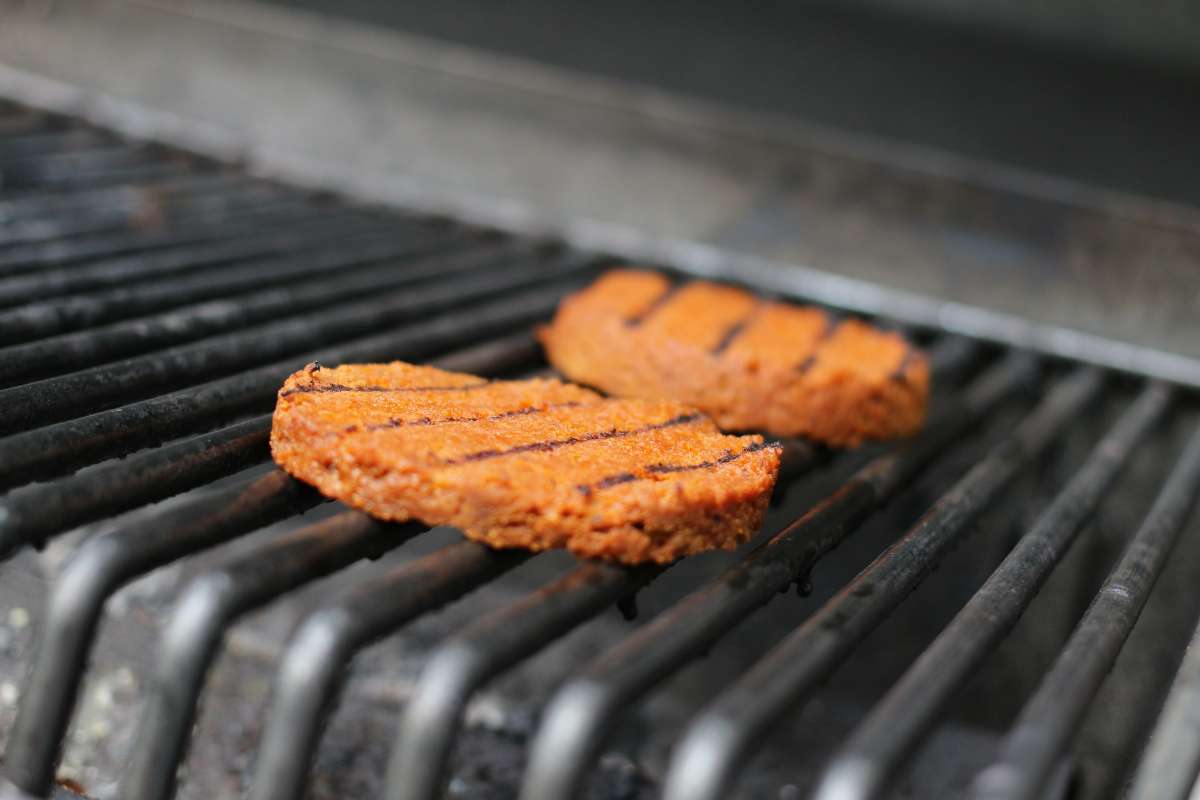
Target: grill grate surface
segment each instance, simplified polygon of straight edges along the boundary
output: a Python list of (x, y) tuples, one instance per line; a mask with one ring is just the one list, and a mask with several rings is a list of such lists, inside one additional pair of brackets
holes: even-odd
[[(285, 376), (312, 359), (328, 363), (403, 358), (489, 375), (512, 375), (544, 367), (528, 329), (606, 259), (439, 220), (376, 210), (271, 184), (234, 170), (21, 108), (0, 105), (0, 489), (0, 553), (9, 556), (88, 524), (220, 481), (215, 486), (82, 540), (52, 586), (3, 764), (10, 794), (48, 795), (107, 602), (123, 586), (155, 569), (224, 545), (319, 505), (323, 499), (277, 470), (264, 472), (273, 395)], [(855, 729), (816, 784), (821, 799), (878, 797), (892, 788), (969, 679), (991, 657), (1108, 494), (1121, 495), (1121, 470), (1161, 426), (1194, 423), (1187, 392), (1160, 382), (1142, 382), (925, 331), (942, 395), (926, 430), (908, 442), (840, 456), (802, 442), (787, 442), (783, 481), (796, 485), (843, 470), (832, 491), (578, 670), (554, 693), (537, 726), (519, 796), (525, 800), (580, 797), (586, 778), (623, 716), (793, 584), (806, 594), (812, 570), (894, 499), (902, 498), (991, 420), (1018, 409), (1020, 419), (871, 563), (765, 654), (743, 659), (740, 678), (694, 709), (660, 787), (669, 800), (728, 797), (751, 756), (785, 718), (798, 712), (1024, 474), (1057, 446), (1100, 401), (1125, 405), (1120, 415), (982, 586)], [(221, 556), (184, 587), (162, 636), (129, 764), (115, 795), (127, 800), (171, 797), (210, 669), (231, 626), (252, 611), (360, 561), (379, 557), (427, 531), (344, 512)], [(325, 600), (300, 622), (282, 656), (248, 794), (255, 800), (301, 798), (345, 670), (362, 649), (540, 555), (493, 551), (463, 540), (401, 564)], [(1200, 485), (1200, 434), (1190, 437), (1145, 520), (985, 770), (964, 795), (980, 798), (1035, 798), (1057, 782), (1093, 701), (1171, 557)], [(468, 702), (481, 688), (615, 604), (632, 614), (634, 594), (660, 580), (668, 568), (578, 564), (508, 606), (492, 609), (437, 644), (418, 679), (397, 731), (386, 784), (391, 800), (440, 797)], [(1197, 777), (1195, 646), (1180, 674), (1135, 786), (1134, 797), (1185, 797)]]

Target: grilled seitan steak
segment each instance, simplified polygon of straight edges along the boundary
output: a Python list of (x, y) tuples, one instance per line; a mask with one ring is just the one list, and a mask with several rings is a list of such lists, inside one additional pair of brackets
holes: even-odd
[(301, 370), (288, 378), (278, 396), (271, 437), (272, 454), (282, 468), (329, 496), (381, 518), (457, 526), (469, 537), (496, 547), (568, 548), (577, 555), (629, 563), (664, 562), (704, 550), (736, 547), (758, 530), (777, 475), (780, 449), (756, 436), (723, 436), (709, 418), (680, 402), (606, 399), (586, 389), (553, 380), (496, 381), (399, 362)]
[(669, 398), (694, 406), (711, 415), (723, 430), (763, 430), (778, 436), (802, 436), (837, 446), (853, 446), (869, 439), (886, 439), (913, 434), (923, 422), (929, 385), (928, 359), (898, 334), (882, 331), (855, 319), (838, 320), (821, 309), (760, 300), (746, 291), (706, 282), (675, 284), (659, 273), (616, 269), (605, 274), (591, 286), (563, 301), (551, 325), (539, 331), (550, 362), (568, 378), (622, 397)]

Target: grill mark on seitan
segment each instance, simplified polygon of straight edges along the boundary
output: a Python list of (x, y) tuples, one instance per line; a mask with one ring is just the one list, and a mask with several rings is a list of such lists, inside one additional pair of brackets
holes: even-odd
[(449, 417), (438, 419), (424, 417), (413, 420), (406, 420), (402, 418), (393, 418), (380, 423), (375, 423), (362, 427), (356, 425), (348, 426), (343, 432), (350, 433), (391, 429), (403, 427), (424, 426), (459, 423), (468, 423), (486, 421), (497, 421), (508, 418), (541, 413), (553, 409), (578, 407), (585, 404), (578, 401), (571, 401), (536, 407), (530, 407), (489, 415), (481, 415), (466, 417)]
[(836, 331), (845, 319), (839, 315), (834, 314), (826, 310), (822, 309), (826, 322), (825, 328), (815, 340), (818, 344), (826, 341), (833, 337)]
[(796, 370), (802, 374), (808, 372), (817, 362), (817, 357), (815, 353), (810, 355), (797, 365)]
[(801, 374), (808, 372), (817, 364), (819, 352), (821, 345), (831, 339), (844, 321), (843, 317), (834, 314), (824, 309), (820, 309), (825, 318), (825, 327), (813, 341), (813, 351), (796, 366), (796, 371)]
[(590, 495), (592, 491), (606, 488), (628, 482), (637, 480), (638, 478), (635, 474), (627, 472), (623, 472), (602, 479), (592, 484), (581, 484), (577, 486), (577, 489), (586, 495)]
[(696, 464), (683, 465), (656, 464), (645, 468), (647, 472), (655, 474), (664, 474), (705, 469), (732, 462), (745, 455), (771, 447), (782, 448), (779, 444), (763, 442), (756, 442), (737, 452), (728, 451), (721, 457), (713, 461), (700, 462)]
[(762, 308), (762, 303), (757, 303), (740, 319), (728, 327), (718, 342), (713, 347), (710, 352), (715, 356), (724, 352), (742, 333)]
[(574, 436), (564, 439), (535, 442), (500, 450), (492, 449), (480, 451), (444, 461), (444, 465), (457, 465), (477, 462), (494, 458), (528, 452), (545, 452), (587, 442), (626, 437), (685, 424), (705, 418), (701, 413), (690, 413), (677, 416), (671, 419), (638, 428), (622, 430), (614, 429)]
[(489, 385), (491, 381), (482, 381), (476, 383), (460, 385), (436, 386), (395, 387), (377, 386), (351, 386), (340, 384), (317, 384), (293, 388), (281, 392), (280, 397), (286, 397), (298, 394), (311, 394), (342, 392), (369, 392), (396, 393), (454, 391), (469, 391)]
[(891, 380), (903, 383), (907, 383), (907, 371), (915, 355), (915, 350), (910, 343), (908, 344), (900, 361), (895, 369), (889, 376)]
[(642, 310), (633, 316), (625, 320), (626, 326), (631, 328), (640, 326), (655, 313), (663, 309), (683, 287), (683, 284), (672, 284)]
[(709, 469), (735, 461), (743, 456), (769, 448), (782, 449), (779, 443), (759, 442), (750, 445), (737, 452), (729, 452), (717, 459), (693, 464), (672, 465), (668, 464), (656, 464), (641, 468), (642, 472), (649, 474), (640, 476), (630, 472), (624, 472), (603, 478), (590, 484), (581, 484), (577, 486), (578, 490), (587, 496), (595, 491), (626, 483), (645, 479), (654, 474), (668, 474)]

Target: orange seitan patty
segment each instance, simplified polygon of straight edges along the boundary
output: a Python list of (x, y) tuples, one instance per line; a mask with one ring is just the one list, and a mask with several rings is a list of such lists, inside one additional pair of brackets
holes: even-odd
[(616, 269), (562, 302), (552, 323), (538, 332), (552, 364), (570, 379), (618, 396), (674, 399), (704, 410), (725, 430), (762, 430), (778, 436), (803, 436), (837, 446), (854, 446), (866, 440), (900, 437), (914, 433), (923, 423), (930, 379), (927, 358), (898, 334), (882, 331), (856, 319), (837, 320), (822, 309), (765, 301), (739, 289), (701, 281), (676, 284), (657, 272)]
[(471, 538), (496, 547), (567, 548), (579, 556), (631, 563), (668, 562), (703, 550), (736, 547), (758, 531), (779, 469), (780, 450), (757, 436), (724, 436), (708, 417), (678, 402), (603, 398), (589, 390), (555, 380), (489, 381), (470, 375), (396, 362), (307, 369), (289, 376), (279, 393), (270, 440), (274, 459), (285, 470), (329, 496), (383, 519), (454, 525)]

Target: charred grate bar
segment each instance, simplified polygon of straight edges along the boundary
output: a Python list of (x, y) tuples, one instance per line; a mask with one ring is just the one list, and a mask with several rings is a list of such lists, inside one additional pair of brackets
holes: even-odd
[[(172, 797), (212, 664), (239, 618), (324, 578), (428, 535), (422, 526), (379, 523), (350, 510), (238, 548), (239, 539), (321, 505), (325, 498), (269, 465), (270, 411), (280, 382), (303, 364), (405, 358), (495, 377), (544, 368), (530, 328), (551, 313), (560, 298), (608, 262), (603, 256), (304, 193), (158, 147), (131, 143), (61, 118), (8, 107), (0, 115), (0, 488), (0, 552), (5, 556), (196, 488), (205, 490), (105, 529), (79, 544), (52, 583), (4, 760), (7, 796), (49, 797), (106, 605), (121, 587), (156, 569), (210, 552), (216, 560), (187, 581), (163, 630), (129, 760), (116, 794), (124, 800)], [(920, 584), (935, 582), (934, 567), (975, 530), (1024, 472), (1074, 433), (1081, 414), (1096, 403), (1125, 404), (1120, 416), (981, 587), (859, 725), (814, 783), (820, 798), (878, 797), (892, 790), (922, 744), (946, 719), (949, 700), (997, 648), (1110, 493), (1120, 496), (1123, 466), (1170, 421), (1196, 424), (1187, 390), (1019, 352), (998, 352), (972, 340), (924, 330), (939, 391), (927, 429), (909, 441), (841, 455), (802, 441), (785, 441), (781, 483), (789, 492), (837, 475), (833, 488), (606, 651), (578, 667), (543, 708), (519, 788), (522, 800), (581, 798), (588, 776), (622, 719), (793, 584), (805, 595), (813, 572), (892, 504), (919, 497), (914, 487), (957, 458), (971, 457), (969, 469), (941, 482), (923, 514), (834, 595), (760, 657), (742, 658), (740, 677), (702, 705), (680, 732), (661, 786), (667, 800), (730, 797), (755, 750), (784, 719), (802, 709)], [(247, 789), (254, 800), (302, 798), (346, 670), (365, 647), (545, 556), (458, 542), (433, 551), (323, 600), (300, 621), (282, 656)], [(439, 641), (423, 665), (391, 745), (384, 792), (392, 800), (442, 797), (467, 705), (482, 689), (615, 605), (632, 614), (633, 598), (678, 569), (578, 564)], [(1111, 573), (971, 791), (979, 799), (1042, 797), (1071, 753), (1083, 716), (1130, 637), (1189, 520), (1200, 479), (1200, 438), (1191, 437)], [(1195, 647), (1183, 665), (1135, 784), (1135, 797), (1187, 796), (1200, 770), (1200, 751), (1187, 736), (1198, 707)], [(975, 434), (1004, 413), (1019, 421), (983, 450)]]
[(907, 755), (913, 752), (953, 693), (1016, 621), (1092, 513), (1132, 453), (1163, 414), (1170, 399), (1169, 390), (1159, 384), (1148, 387), (1108, 435), (1098, 443), (1085, 464), (974, 597), (869, 716), (832, 765), (817, 796), (821, 800), (879, 797)]
[(933, 505), (916, 526), (846, 586), (844, 591), (756, 664), (741, 680), (698, 717), (679, 749), (668, 784), (667, 798), (717, 798), (726, 790), (739, 761), (745, 759), (754, 740), (764, 734), (779, 716), (799, 706), (855, 647), (931, 571), (937, 560), (1016, 476), (1019, 469), (1052, 443), (1055, 437), (1100, 389), (1101, 377), (1096, 370), (1086, 369), (1057, 385), (1033, 413), (1023, 421), (1011, 438), (1001, 443)]

